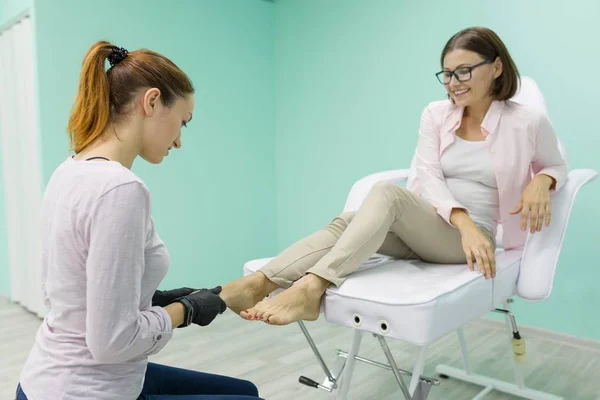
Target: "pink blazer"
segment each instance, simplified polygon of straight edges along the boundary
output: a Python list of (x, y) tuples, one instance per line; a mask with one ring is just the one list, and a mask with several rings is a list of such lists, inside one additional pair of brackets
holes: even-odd
[[(481, 126), (494, 167), (499, 193), (500, 215), (503, 232), (502, 242), (505, 249), (519, 248), (524, 245), (528, 230), (524, 232), (520, 228), (520, 214), (514, 215), (509, 214), (517, 205), (524, 189), (535, 174), (546, 174), (556, 179), (556, 186), (553, 191), (559, 190), (563, 185), (567, 176), (567, 166), (558, 146), (558, 140), (550, 121), (544, 112), (509, 100), (510, 101), (494, 101), (484, 119)], [(440, 164), (440, 157), (443, 152), (455, 139), (455, 132), (460, 126), (464, 109), (455, 105), (447, 100), (430, 103), (425, 109), (422, 115), (418, 142), (415, 157), (416, 174), (409, 180), (407, 188), (423, 196), (437, 209), (438, 214), (450, 224), (450, 215), (452, 208), (466, 208), (456, 201), (446, 185)]]

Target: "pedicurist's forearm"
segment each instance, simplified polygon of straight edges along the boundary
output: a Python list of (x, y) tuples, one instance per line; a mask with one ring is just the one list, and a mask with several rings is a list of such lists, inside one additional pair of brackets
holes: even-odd
[(184, 317), (185, 309), (182, 303), (178, 302), (175, 302), (164, 307), (165, 310), (169, 315), (172, 322), (172, 330), (180, 326), (184, 323)]

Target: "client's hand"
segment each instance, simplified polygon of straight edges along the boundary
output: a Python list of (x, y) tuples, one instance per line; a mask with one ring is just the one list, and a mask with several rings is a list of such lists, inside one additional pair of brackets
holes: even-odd
[(474, 258), (479, 268), (481, 273), (485, 275), (486, 279), (495, 278), (496, 274), (495, 255), (493, 245), (489, 240), (476, 225), (472, 226), (461, 230), (461, 234), (463, 249), (466, 255), (467, 263), (472, 271), (474, 270), (473, 262)]
[(476, 261), (481, 273), (485, 275), (486, 279), (495, 278), (496, 274), (495, 257), (495, 250), (493, 245), (487, 237), (475, 224), (464, 210), (455, 208), (451, 212), (451, 223), (458, 228), (461, 234), (462, 246), (466, 256), (467, 263), (470, 269), (474, 271), (473, 259)]
[(152, 298), (152, 306), (156, 306), (165, 307), (173, 302), (180, 297), (188, 295), (192, 293), (198, 289), (184, 287), (176, 289), (164, 291), (156, 290)]
[(193, 323), (202, 326), (208, 325), (215, 319), (218, 314), (222, 314), (227, 308), (226, 304), (219, 295), (222, 289), (219, 285), (218, 287), (211, 289), (202, 289), (195, 291), (188, 295), (179, 298), (175, 300), (182, 303), (185, 308), (184, 324), (181, 326), (187, 326)]
[(555, 183), (553, 178), (544, 174), (539, 174), (532, 179), (523, 192), (519, 202), (516, 208), (509, 213), (513, 215), (517, 214), (521, 211), (521, 229), (525, 232), (529, 220), (530, 233), (540, 232), (545, 222), (545, 226), (548, 227), (551, 220), (551, 204), (550, 189)]

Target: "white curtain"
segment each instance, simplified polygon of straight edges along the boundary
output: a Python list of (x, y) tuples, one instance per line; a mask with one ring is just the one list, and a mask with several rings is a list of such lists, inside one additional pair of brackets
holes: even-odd
[(39, 220), (42, 191), (41, 164), (37, 125), (36, 88), (34, 84), (34, 55), (32, 22), (30, 16), (26, 16), (0, 32), (0, 144), (3, 179), (2, 190), (5, 200), (6, 225), (11, 299), (42, 318), (46, 313), (41, 291), (40, 256), (40, 225)]

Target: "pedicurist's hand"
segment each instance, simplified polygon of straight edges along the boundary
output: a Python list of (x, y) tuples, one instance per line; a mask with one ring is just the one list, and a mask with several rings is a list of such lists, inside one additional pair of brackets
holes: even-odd
[(495, 278), (496, 274), (495, 255), (494, 247), (487, 237), (475, 224), (464, 210), (460, 209), (453, 209), (450, 217), (452, 224), (458, 228), (461, 234), (463, 250), (465, 252), (467, 263), (471, 271), (474, 271), (473, 259), (475, 260), (481, 273), (485, 275), (486, 279)]
[(183, 304), (185, 308), (184, 322), (180, 327), (188, 326), (192, 323), (202, 326), (208, 325), (215, 319), (218, 314), (222, 314), (227, 308), (226, 304), (219, 295), (222, 289), (219, 285), (218, 287), (211, 289), (202, 289), (195, 291), (188, 295), (179, 298), (174, 300)]
[(165, 307), (170, 304), (174, 302), (178, 298), (188, 295), (199, 289), (184, 287), (176, 289), (164, 291), (156, 290), (152, 298), (152, 306), (156, 306)]
[(545, 222), (545, 227), (549, 226), (551, 219), (551, 206), (550, 189), (554, 183), (554, 178), (544, 174), (539, 174), (533, 178), (531, 182), (526, 187), (516, 208), (509, 213), (513, 215), (521, 213), (521, 229), (525, 232), (529, 220), (530, 233), (540, 232)]

